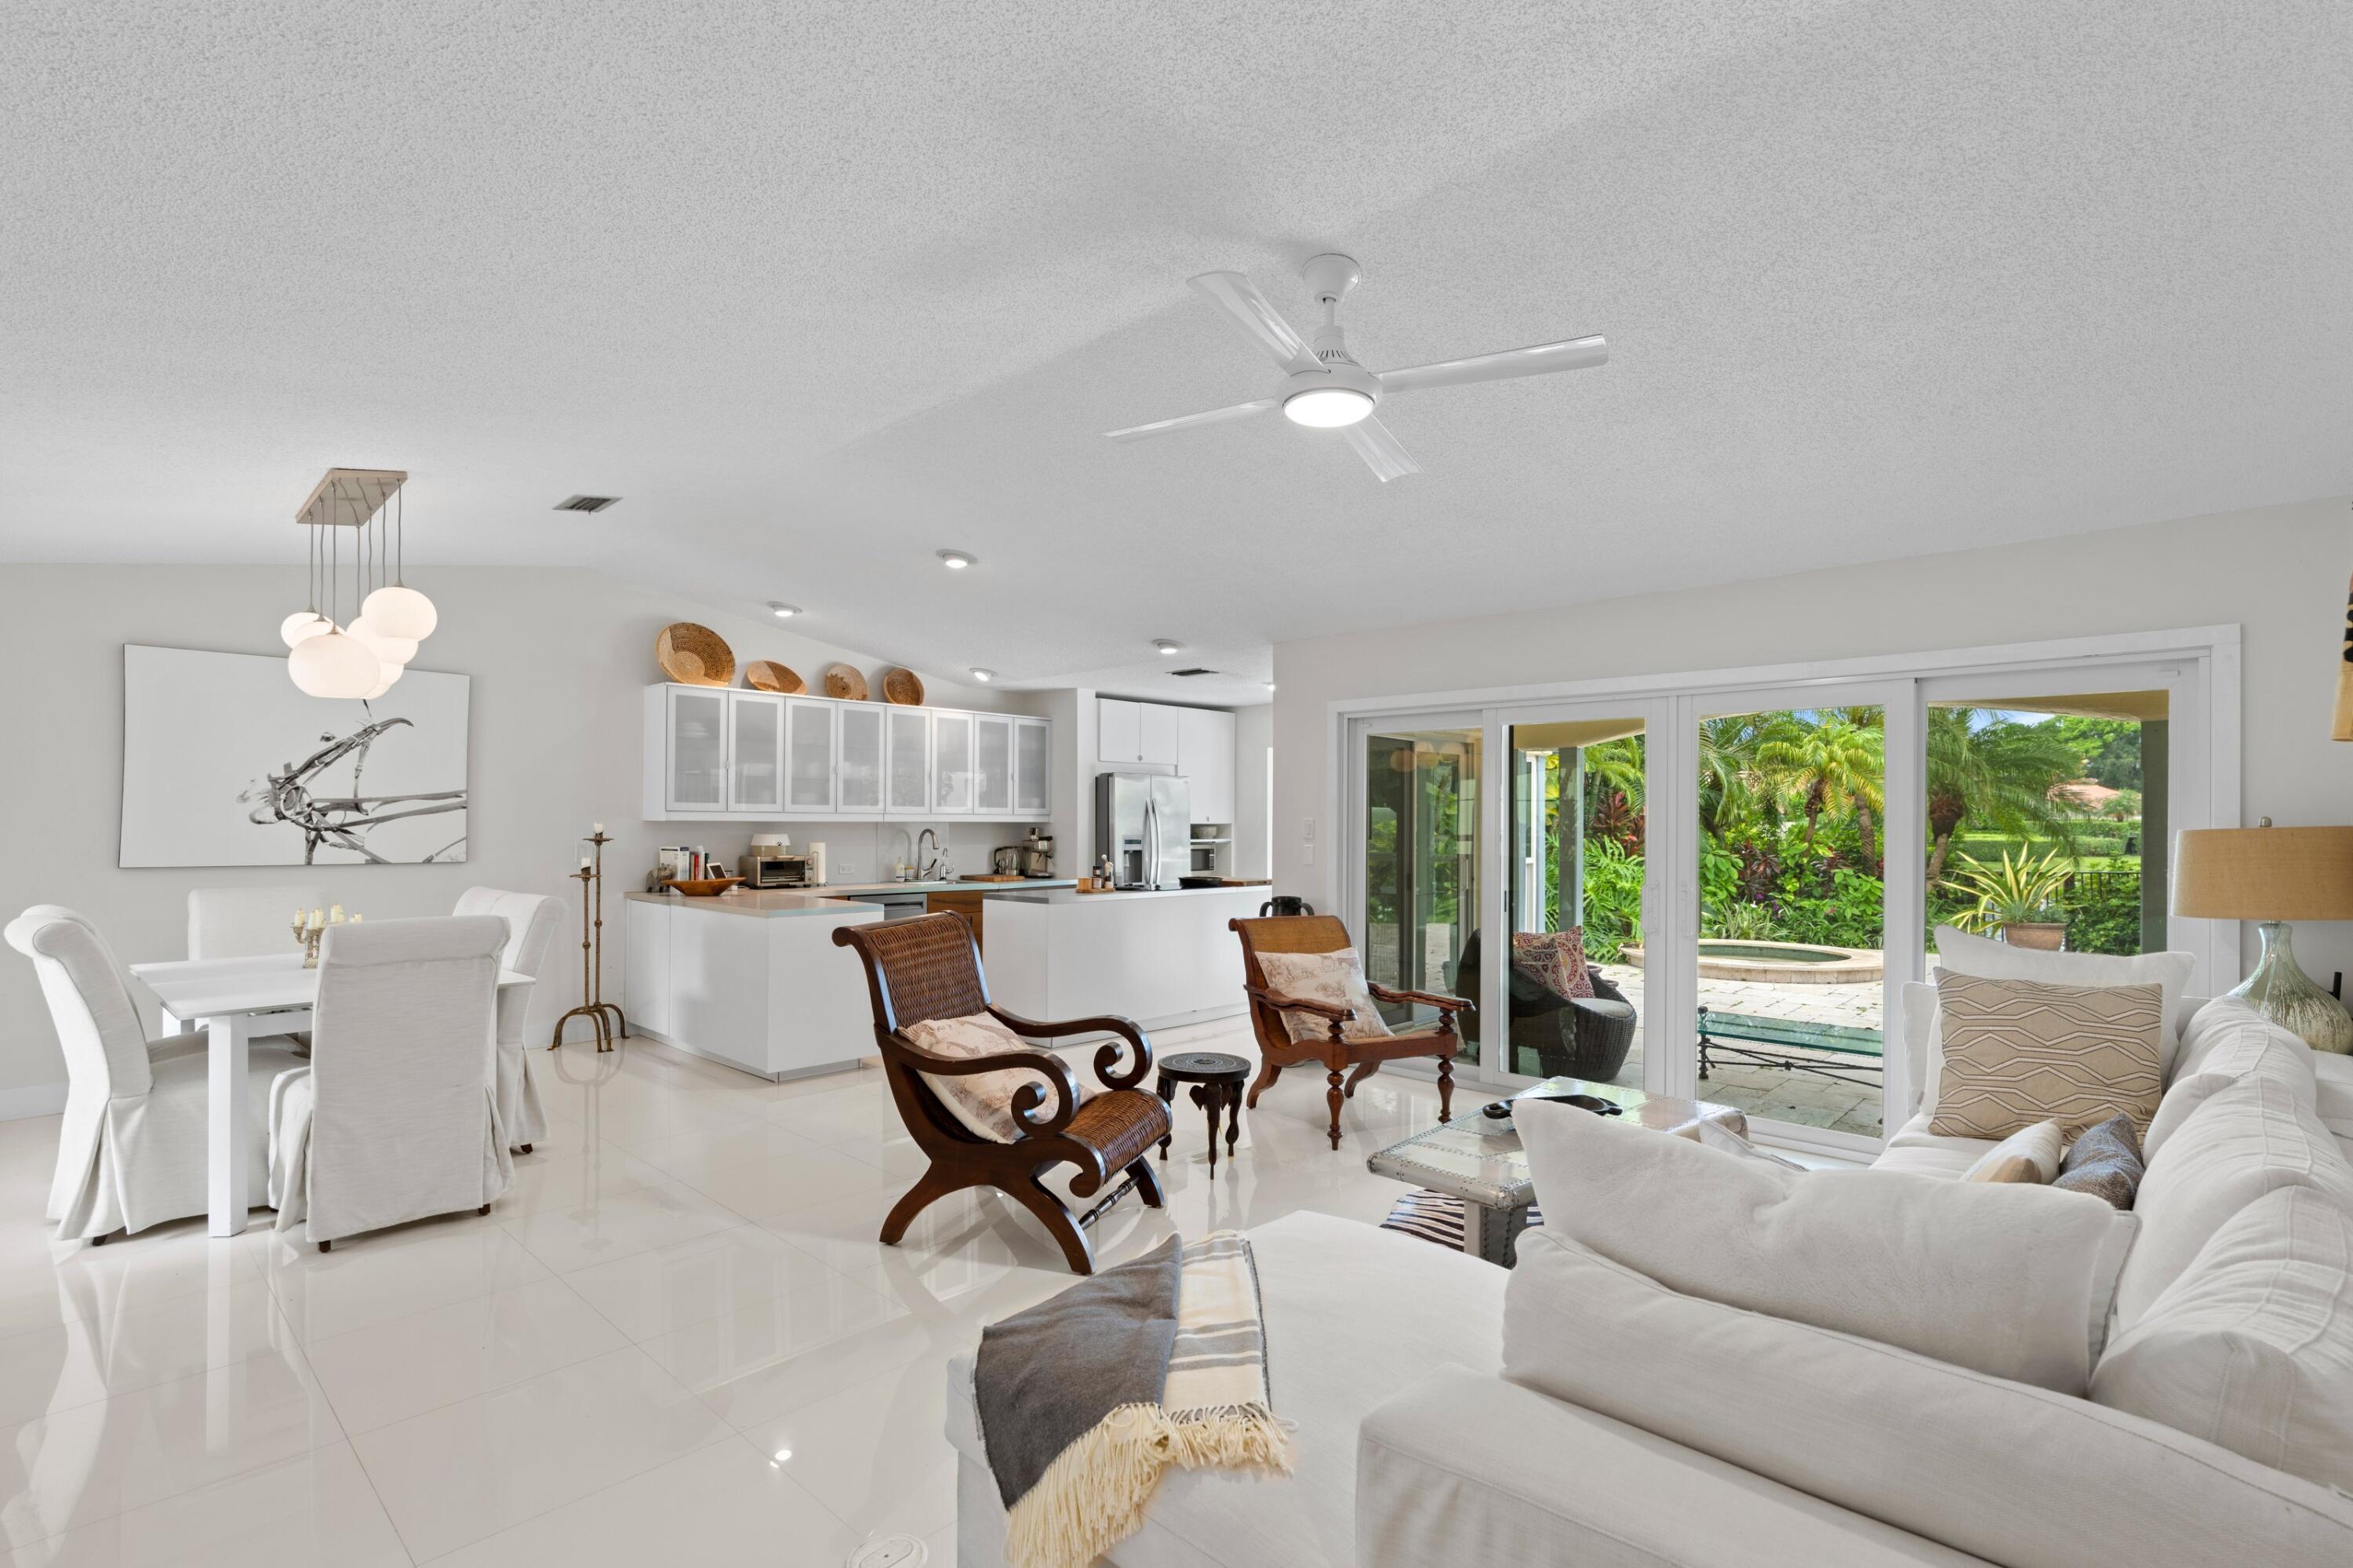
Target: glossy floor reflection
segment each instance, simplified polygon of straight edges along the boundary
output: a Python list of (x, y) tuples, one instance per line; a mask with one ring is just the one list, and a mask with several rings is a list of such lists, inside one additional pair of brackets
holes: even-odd
[[(966, 1192), (933, 1206), (896, 1249), (874, 1240), (884, 1213), (922, 1166), (875, 1068), (778, 1086), (634, 1040), (609, 1056), (575, 1046), (533, 1061), (553, 1125), (490, 1217), (462, 1216), (345, 1242), (325, 1256), (257, 1226), (230, 1243), (209, 1241), (195, 1220), (94, 1247), (55, 1245), (39, 1219), (56, 1148), (57, 1118), (0, 1124), (0, 1565), (494, 1563), (645, 1564), (689, 1548), (697, 1563), (839, 1564), (870, 1534), (923, 1536), (936, 1563), (953, 1562), (954, 1461), (942, 1431), (944, 1364), (989, 1322), (1066, 1286), (1058, 1249), (1029, 1216), (996, 1196)], [(1130, 1258), (1170, 1234), (1250, 1226), (1303, 1208), (1377, 1221), (1400, 1189), (1363, 1168), (1369, 1152), (1436, 1120), (1435, 1086), (1395, 1074), (1370, 1079), (1345, 1109), (1343, 1149), (1327, 1149), (1321, 1077), (1299, 1071), (1244, 1118), (1240, 1153), (1208, 1181), (1201, 1115), (1179, 1096), (1163, 1213), (1128, 1198), (1092, 1231), (1099, 1262)], [(1155, 1047), (1256, 1054), (1240, 1020), (1155, 1034)]]

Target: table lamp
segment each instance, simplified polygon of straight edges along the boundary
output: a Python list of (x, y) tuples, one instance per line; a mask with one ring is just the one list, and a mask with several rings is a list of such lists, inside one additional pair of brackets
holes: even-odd
[(2353, 827), (2274, 828), (2267, 818), (2255, 829), (2183, 830), (2176, 835), (2171, 912), (2184, 917), (2257, 921), (2262, 939), (2262, 957), (2253, 973), (2228, 994), (2244, 999), (2267, 1019), (2295, 1033), (2317, 1052), (2353, 1054), (2353, 1013), (2301, 970), (2293, 956), (2288, 920), (2353, 920)]

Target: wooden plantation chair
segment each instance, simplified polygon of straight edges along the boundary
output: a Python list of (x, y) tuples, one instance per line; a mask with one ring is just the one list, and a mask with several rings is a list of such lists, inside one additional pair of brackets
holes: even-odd
[[(1342, 1102), (1387, 1061), (1429, 1056), (1437, 1059), (1440, 1123), (1451, 1120), (1451, 1062), (1460, 1046), (1452, 1015), (1471, 1004), (1461, 998), (1393, 989), (1367, 980), (1367, 990), (1376, 999), (1395, 1003), (1421, 1003), (1440, 1011), (1435, 1028), (1384, 1037), (1348, 1039), (1341, 1032), (1350, 1012), (1310, 1000), (1279, 995), (1270, 988), (1259, 958), (1261, 953), (1312, 954), (1343, 951), (1352, 946), (1343, 921), (1328, 915), (1230, 919), (1229, 925), (1241, 941), (1251, 1017), (1263, 1064), (1246, 1097), (1251, 1108), (1285, 1067), (1315, 1062), (1327, 1067), (1328, 1136), (1334, 1150), (1340, 1147)], [(1329, 1023), (1327, 1039), (1293, 1041), (1282, 1014), (1289, 1010), (1321, 1015)], [(1342, 1072), (1353, 1067), (1344, 1085)]]
[[(833, 942), (855, 949), (865, 967), (877, 1043), (893, 1097), (906, 1128), (931, 1161), (928, 1171), (892, 1208), (879, 1235), (884, 1245), (897, 1245), (918, 1213), (939, 1198), (975, 1185), (1000, 1190), (1032, 1213), (1058, 1242), (1072, 1272), (1092, 1275), (1094, 1262), (1083, 1230), (1134, 1187), (1150, 1208), (1163, 1206), (1163, 1193), (1146, 1156), (1170, 1130), (1168, 1109), (1156, 1095), (1135, 1087), (1152, 1068), (1152, 1047), (1144, 1033), (1128, 1019), (1105, 1016), (1048, 1023), (1023, 1018), (990, 1002), (971, 927), (958, 915), (945, 912), (908, 920), (836, 928)], [(1133, 1060), (1120, 1070), (1121, 1044), (1106, 1042), (1093, 1055), (1093, 1070), (1105, 1089), (1081, 1104), (1068, 1064), (1045, 1048), (965, 1058), (938, 1056), (918, 1046), (905, 1032), (920, 1022), (985, 1013), (1028, 1039), (1043, 1039), (1107, 1031), (1125, 1043)], [(1008, 1068), (1035, 1068), (1052, 1086), (1052, 1107), (1041, 1112), (1050, 1094), (1034, 1082), (1016, 1090), (1011, 1107), (1020, 1136), (1003, 1143), (975, 1134), (946, 1107), (923, 1075), (964, 1075)], [(1039, 1178), (1063, 1161), (1080, 1167), (1071, 1190), (1087, 1199), (1118, 1176), (1119, 1185), (1084, 1214), (1076, 1216)]]

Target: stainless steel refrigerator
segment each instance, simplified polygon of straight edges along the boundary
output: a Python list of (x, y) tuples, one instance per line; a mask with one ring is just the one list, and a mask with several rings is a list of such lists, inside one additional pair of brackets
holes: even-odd
[(1188, 780), (1176, 776), (1106, 772), (1096, 777), (1095, 822), (1096, 853), (1112, 858), (1116, 886), (1124, 887), (1176, 887), (1190, 868), (1191, 825)]

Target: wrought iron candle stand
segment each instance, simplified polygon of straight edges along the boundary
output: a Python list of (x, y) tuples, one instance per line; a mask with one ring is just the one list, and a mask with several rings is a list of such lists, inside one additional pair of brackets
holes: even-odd
[(565, 1026), (573, 1016), (587, 1016), (596, 1027), (598, 1053), (612, 1052), (614, 1039), (627, 1035), (626, 1021), (619, 1006), (601, 1001), (601, 856), (603, 845), (611, 841), (600, 828), (587, 842), (595, 846), (592, 861), (570, 875), (583, 884), (583, 1004), (568, 1011), (556, 1022), (548, 1050), (555, 1050), (562, 1043)]

